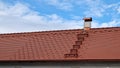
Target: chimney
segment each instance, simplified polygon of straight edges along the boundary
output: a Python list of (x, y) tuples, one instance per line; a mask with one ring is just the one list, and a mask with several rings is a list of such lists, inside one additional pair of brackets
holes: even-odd
[(87, 17), (89, 18), (83, 18), (84, 22), (84, 30), (90, 30), (91, 28), (92, 17)]

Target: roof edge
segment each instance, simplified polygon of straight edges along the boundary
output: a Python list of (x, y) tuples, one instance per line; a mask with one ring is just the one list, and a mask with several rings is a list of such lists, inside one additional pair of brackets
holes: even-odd
[[(63, 30), (50, 30), (46, 31), (48, 30), (44, 31), (39, 31), (27, 32), (22, 32), (10, 33), (1, 33), (0, 35), (7, 35), (20, 34), (24, 34), (37, 33), (42, 33), (55, 32), (59, 32), (63, 31), (61, 32), (67, 31), (71, 31), (84, 30), (82, 29), (67, 29)], [(91, 28), (91, 30), (102, 29), (115, 29), (113, 28), (117, 29), (115, 28), (120, 28), (120, 27), (104, 27), (100, 28)]]

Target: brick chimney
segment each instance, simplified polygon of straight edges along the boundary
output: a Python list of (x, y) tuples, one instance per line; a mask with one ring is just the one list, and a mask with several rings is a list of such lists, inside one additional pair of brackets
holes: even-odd
[(90, 30), (91, 28), (92, 17), (85, 17), (87, 18), (83, 18), (84, 22), (84, 30)]

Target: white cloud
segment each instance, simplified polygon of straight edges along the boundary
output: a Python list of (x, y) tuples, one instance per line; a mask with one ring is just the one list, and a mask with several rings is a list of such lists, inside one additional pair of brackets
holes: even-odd
[(103, 16), (103, 12), (104, 10), (100, 8), (92, 8), (89, 10), (84, 12), (84, 13), (86, 16), (97, 17), (102, 17)]
[(116, 15), (117, 13), (120, 14), (120, 2), (117, 3), (115, 3), (104, 6), (106, 9), (109, 9), (113, 11), (113, 12), (117, 12)]
[(104, 4), (101, 0), (83, 0), (86, 2), (84, 2), (86, 6), (87, 4), (87, 10), (83, 13), (87, 16), (91, 16), (94, 17), (92, 16), (97, 17), (101, 17), (105, 14), (102, 13), (105, 11)]
[(120, 25), (120, 22), (115, 20), (105, 23), (102, 23), (100, 27), (112, 27)]
[(93, 21), (91, 25), (92, 28), (99, 28), (100, 26), (100, 25), (97, 21)]
[[(100, 0), (75, 0), (77, 1), (71, 0), (46, 0), (46, 4), (47, 3), (50, 5), (52, 5), (59, 9), (66, 10), (78, 10), (76, 8), (77, 6), (77, 8), (83, 6), (87, 6), (83, 9), (86, 9), (86, 11), (82, 13), (86, 14), (84, 15), (86, 16), (92, 16), (99, 17), (103, 16), (103, 12), (104, 12), (106, 8), (103, 6), (105, 6), (103, 2)], [(81, 10), (80, 8), (79, 10)]]
[(111, 14), (112, 16), (112, 13), (107, 12), (110, 11), (116, 12), (116, 10), (119, 14), (120, 12), (120, 2), (111, 4), (107, 4), (102, 0), (45, 0), (43, 1), (49, 5), (51, 5), (57, 8), (57, 9), (68, 10), (66, 11), (70, 10), (75, 11), (80, 11), (85, 10), (82, 12), (80, 12), (84, 14), (84, 16), (91, 17), (102, 17), (106, 15), (110, 15)]
[(50, 5), (54, 6), (58, 9), (66, 10), (69, 11), (67, 10), (72, 10), (73, 6), (70, 1), (71, 0), (45, 0), (46, 3)]
[(43, 16), (38, 14), (39, 13), (30, 9), (26, 5), (19, 3), (17, 3), (13, 5), (8, 5), (2, 2), (0, 2), (1, 3), (0, 6), (1, 4), (0, 9), (0, 33), (11, 32), (18, 32), (31, 31), (52, 30), (68, 29), (81, 28), (83, 24), (84, 23), (80, 23), (83, 21), (72, 20), (68, 20), (64, 19), (56, 14), (47, 15)]
[[(76, 19), (68, 20), (63, 18), (57, 15), (58, 14), (44, 15), (44, 16), (39, 14), (38, 12), (32, 10), (27, 6), (21, 3), (17, 3), (13, 5), (9, 5), (5, 3), (1, 2), (0, 3), (0, 33), (13, 32), (19, 32), (34, 31), (38, 31), (53, 30), (71, 29), (75, 29), (82, 28), (83, 26), (83, 22), (84, 21), (77, 19), (81, 17), (76, 16), (72, 17)], [(108, 27), (120, 25), (120, 24), (119, 20), (113, 20), (113, 21), (105, 23), (99, 23), (95, 21), (92, 22), (92, 27), (96, 27), (94, 28), (101, 27)]]
[[(110, 19), (117, 20), (115, 19), (120, 19), (119, 17), (120, 11), (120, 2), (109, 4), (107, 4), (101, 0), (84, 0), (84, 2), (83, 3), (89, 7), (85, 8), (88, 9), (84, 12), (85, 16), (89, 16), (99, 18), (104, 18), (105, 16), (109, 16), (112, 18)], [(111, 26), (110, 24), (109, 26)], [(108, 23), (109, 23), (109, 22), (108, 21)], [(107, 23), (106, 22), (106, 24), (107, 24)], [(105, 24), (104, 23), (104, 25), (105, 25)], [(116, 24), (116, 26), (117, 26), (117, 25)]]
[(117, 9), (117, 10), (120, 15), (120, 5)]
[(120, 25), (120, 24), (119, 20), (113, 20), (108, 22), (102, 23), (98, 23), (100, 22), (94, 21), (92, 23), (92, 28), (96, 28), (109, 27), (114, 27)]

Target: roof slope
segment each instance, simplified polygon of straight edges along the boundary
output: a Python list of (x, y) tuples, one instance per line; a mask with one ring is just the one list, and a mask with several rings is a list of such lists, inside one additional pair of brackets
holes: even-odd
[(75, 57), (74, 56), (65, 58), (65, 54), (69, 54), (71, 49), (73, 49), (73, 45), (75, 45), (77, 40), (78, 40), (77, 35), (81, 33), (83, 30), (78, 29), (72, 30), (51, 31), (41, 32), (20, 33), (8, 34), (1, 34), (0, 37), (0, 61), (4, 61), (6, 60), (13, 61), (11, 60), (20, 61), (32, 61), (36, 60), (40, 61), (57, 60), (89, 60), (93, 59), (97, 60), (102, 59), (104, 60), (109, 59), (120, 59), (120, 27), (115, 27), (113, 28), (94, 28), (88, 31), (88, 37), (84, 37), (84, 40), (80, 46), (81, 47), (76, 50), (78, 51), (77, 54), (79, 56)]

